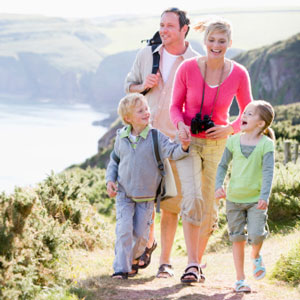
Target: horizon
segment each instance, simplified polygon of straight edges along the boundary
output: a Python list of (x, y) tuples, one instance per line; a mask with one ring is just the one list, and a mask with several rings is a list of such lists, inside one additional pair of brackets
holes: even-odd
[(77, 18), (94, 18), (107, 16), (126, 15), (160, 15), (163, 10), (170, 7), (178, 7), (185, 10), (189, 13), (198, 12), (198, 14), (202, 10), (213, 10), (232, 9), (236, 10), (240, 9), (244, 10), (251, 9), (255, 9), (259, 10), (264, 9), (274, 9), (295, 8), (300, 9), (299, 0), (286, 0), (283, 5), (282, 0), (268, 0), (262, 1), (258, 0), (254, 0), (250, 2), (246, 1), (231, 0), (227, 0), (225, 6), (223, 0), (216, 0), (212, 3), (205, 3), (200, 5), (192, 0), (187, 0), (183, 3), (179, 0), (175, 1), (167, 0), (162, 5), (160, 0), (152, 0), (150, 5), (146, 5), (138, 1), (134, 0), (111, 2), (105, 3), (105, 8), (99, 9), (99, 12), (94, 12), (98, 9), (99, 2), (95, 0), (87, 0), (75, 3), (70, 0), (65, 0), (62, 6), (62, 1), (56, 0), (47, 0), (43, 1), (35, 0), (28, 0), (25, 2), (18, 3), (20, 0), (10, 0), (2, 4), (0, 8), (0, 14), (40, 15), (50, 17)]

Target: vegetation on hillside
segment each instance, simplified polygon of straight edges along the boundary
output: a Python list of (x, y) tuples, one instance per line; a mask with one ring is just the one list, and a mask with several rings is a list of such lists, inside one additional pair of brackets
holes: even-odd
[[(84, 168), (73, 167), (59, 174), (52, 174), (35, 188), (16, 188), (13, 194), (7, 195), (3, 192), (0, 197), (0, 298), (4, 300), (13, 299), (37, 299), (37, 295), (45, 295), (45, 291), (53, 289), (57, 292), (56, 286), (68, 286), (72, 282), (63, 275), (61, 267), (66, 260), (67, 254), (70, 249), (82, 249), (86, 251), (113, 246), (113, 238), (111, 222), (114, 218), (114, 200), (108, 197), (104, 180), (105, 170), (97, 167), (101, 162), (104, 167), (103, 156), (107, 159), (113, 144), (113, 135), (106, 135), (107, 139), (101, 145), (101, 154), (85, 162)], [(283, 165), (282, 160), (283, 138), (294, 142), (299, 141), (299, 117), (300, 103), (291, 105), (275, 107), (276, 117), (273, 127), (278, 138), (276, 145), (277, 149), (275, 175), (269, 207), (269, 225), (271, 232), (281, 234), (299, 227), (300, 211), (300, 179), (299, 164), (290, 163)], [(275, 279), (289, 282), (295, 285), (299, 284), (297, 280), (299, 267), (299, 253), (297, 249), (282, 258), (278, 263)], [(222, 201), (219, 216), (219, 229), (209, 241), (208, 251), (216, 251), (229, 245), (224, 204)], [(175, 243), (178, 253), (184, 254), (182, 236)], [(291, 126), (285, 126), (285, 122), (290, 122)], [(72, 293), (68, 292), (68, 297), (73, 298)], [(111, 129), (116, 130), (118, 122)], [(88, 165), (93, 161), (93, 169)], [(283, 261), (287, 268), (282, 267)]]

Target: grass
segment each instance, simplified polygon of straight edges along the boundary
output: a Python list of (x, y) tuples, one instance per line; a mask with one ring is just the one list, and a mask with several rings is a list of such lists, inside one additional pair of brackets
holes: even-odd
[[(201, 285), (201, 295), (199, 289), (193, 286), (184, 286), (180, 284), (180, 277), (187, 263), (182, 228), (179, 224), (172, 253), (172, 262), (175, 272), (175, 277), (167, 280), (161, 280), (155, 278), (159, 262), (160, 247), (159, 226), (159, 216), (156, 216), (156, 236), (159, 245), (157, 250), (153, 253), (152, 262), (148, 268), (140, 271), (138, 276), (127, 281), (116, 281), (109, 278), (113, 271), (112, 266), (114, 255), (113, 249), (109, 248), (88, 252), (84, 250), (69, 250), (68, 259), (63, 266), (65, 276), (70, 279), (70, 284), (59, 293), (55, 291), (42, 300), (75, 300), (82, 299), (89, 300), (112, 299), (217, 299), (237, 299), (231, 288), (235, 280), (235, 276), (231, 251), (231, 247), (225, 246), (221, 251), (205, 253), (204, 262), (207, 267), (203, 270), (207, 278), (205, 285)], [(250, 258), (250, 247), (246, 246), (245, 267), (247, 277), (253, 291), (251, 299), (262, 299), (275, 300), (283, 298), (290, 299), (298, 299), (300, 295), (300, 289), (270, 277), (271, 272), (279, 258), (293, 249), (296, 241), (300, 239), (300, 232), (299, 227), (284, 234), (280, 233), (272, 234), (265, 242), (262, 253), (268, 272), (266, 279), (259, 281), (255, 281), (252, 276), (252, 264)], [(213, 294), (215, 298), (210, 298)]]

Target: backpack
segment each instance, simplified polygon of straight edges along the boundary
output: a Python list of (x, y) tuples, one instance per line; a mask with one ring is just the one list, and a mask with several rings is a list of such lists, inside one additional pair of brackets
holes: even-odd
[[(158, 138), (158, 130), (153, 128), (151, 131), (153, 144), (153, 149), (159, 171), (161, 176), (161, 180), (157, 189), (156, 194), (155, 203), (156, 201), (156, 211), (160, 213), (160, 202), (169, 198), (175, 197), (177, 194), (177, 190), (175, 181), (173, 173), (169, 162), (167, 159), (163, 162), (159, 153)], [(117, 155), (113, 149), (111, 154), (111, 158), (118, 164), (120, 163), (120, 159)]]
[[(156, 74), (159, 68), (160, 56), (159, 52), (158, 51), (154, 52), (154, 50), (162, 43), (159, 32), (158, 30), (153, 36), (151, 39), (140, 41), (142, 42), (146, 41), (147, 42), (147, 46), (151, 46), (152, 53), (153, 57), (152, 74)], [(150, 88), (149, 88), (145, 90), (140, 94), (146, 95), (150, 90)]]

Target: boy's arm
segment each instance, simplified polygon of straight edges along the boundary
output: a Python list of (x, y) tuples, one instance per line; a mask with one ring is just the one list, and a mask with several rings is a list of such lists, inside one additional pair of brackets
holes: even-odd
[(159, 130), (158, 135), (158, 141), (162, 159), (169, 158), (173, 160), (177, 160), (182, 158), (188, 155), (189, 151), (188, 146), (187, 144), (183, 145), (172, 142), (169, 137), (168, 137), (161, 132)]
[(229, 164), (232, 159), (232, 153), (226, 146), (222, 157), (222, 158), (218, 166), (217, 171), (215, 186), (215, 190), (222, 188)]
[(108, 184), (108, 182), (113, 182), (114, 184), (117, 180), (118, 174), (118, 169), (119, 163), (114, 160), (113, 155), (113, 151), (115, 152), (118, 157), (119, 155), (119, 150), (118, 152), (119, 144), (119, 139), (117, 135), (115, 142), (114, 148), (110, 155), (110, 160), (108, 165), (106, 169), (106, 184)]

